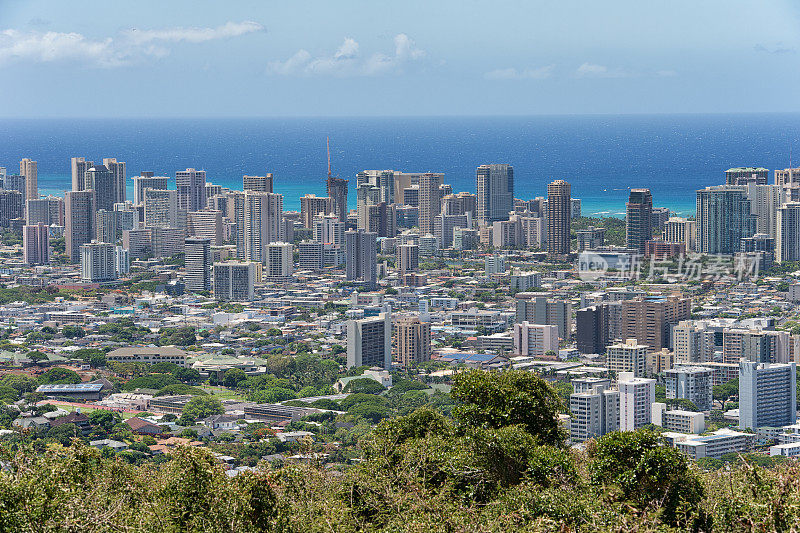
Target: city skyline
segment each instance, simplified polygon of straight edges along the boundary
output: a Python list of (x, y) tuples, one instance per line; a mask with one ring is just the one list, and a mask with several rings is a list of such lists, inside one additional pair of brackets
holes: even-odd
[[(472, 2), (463, 10), (451, 0), (431, 5), (420, 2), (386, 5), (309, 3), (302, 12), (303, 24), (299, 29), (291, 23), (301, 14), (296, 6), (242, 2), (224, 6), (210, 2), (137, 3), (136, 7), (93, 1), (65, 4), (49, 0), (29, 2), (9, 1), (0, 6), (0, 72), (13, 72), (17, 83), (0, 87), (0, 116), (50, 117), (203, 116), (396, 116), (595, 113), (764, 112), (800, 111), (793, 89), (797, 81), (800, 9), (789, 1), (674, 3), (657, 6), (625, 1), (608, 6), (585, 2), (563, 5), (544, 2)], [(102, 76), (105, 91), (85, 91), (86, 76)], [(429, 89), (423, 96), (414, 89), (423, 78)], [(95, 20), (114, 20), (113, 24), (95, 24)], [(504, 28), (503, 32), (486, 31), (487, 27)], [(141, 91), (149, 83), (157, 90)]]

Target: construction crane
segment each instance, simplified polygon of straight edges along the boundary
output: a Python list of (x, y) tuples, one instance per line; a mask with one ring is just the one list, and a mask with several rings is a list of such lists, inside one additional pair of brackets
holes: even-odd
[(329, 179), (332, 177), (331, 166), (331, 161), (330, 148), (329, 137), (326, 137), (327, 153), (327, 175)]

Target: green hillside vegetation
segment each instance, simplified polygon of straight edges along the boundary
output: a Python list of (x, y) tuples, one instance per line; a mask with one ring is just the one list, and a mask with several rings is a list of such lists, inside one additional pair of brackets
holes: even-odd
[(740, 460), (721, 470), (703, 471), (649, 430), (608, 434), (579, 452), (563, 447), (555, 416), (561, 407), (560, 397), (546, 382), (527, 372), (486, 373), (473, 371), (457, 375), (451, 395), (459, 401), (451, 419), (428, 407), (382, 422), (359, 441), (363, 461), (336, 469), (309, 462), (288, 462), (280, 469), (263, 464), (261, 469), (229, 477), (209, 450), (182, 447), (163, 463), (130, 464), (122, 454), (104, 454), (75, 440), (35, 448), (31, 445), (5, 446), (0, 481), (0, 531), (127, 531), (168, 532), (344, 531), (783, 531), (800, 527), (800, 468), (789, 462), (768, 469)]

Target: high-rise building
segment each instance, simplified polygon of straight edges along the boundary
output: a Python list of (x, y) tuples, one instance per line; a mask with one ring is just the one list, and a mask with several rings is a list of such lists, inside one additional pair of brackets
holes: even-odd
[(449, 215), (464, 215), (470, 213), (472, 220), (477, 220), (477, 195), (467, 192), (460, 192), (458, 193), (445, 195), (442, 199), (441, 213)]
[(342, 223), (346, 223), (347, 219), (348, 206), (347, 202), (348, 192), (348, 180), (331, 176), (327, 177), (327, 195), (332, 199), (334, 206), (334, 212)]
[(561, 180), (556, 180), (548, 185), (547, 222), (547, 243), (548, 253), (552, 256), (564, 256), (570, 254), (570, 220), (571, 198), (571, 188), (568, 182)]
[(117, 199), (114, 181), (115, 177), (108, 169), (105, 165), (94, 165), (86, 170), (85, 181), (86, 190), (91, 190), (93, 193), (95, 208), (112, 211)]
[(187, 214), (187, 231), (190, 236), (200, 237), (209, 239), (212, 246), (221, 246), (224, 242), (224, 231), (222, 212), (218, 210), (203, 210), (201, 211), (191, 212)]
[(769, 169), (758, 167), (738, 167), (736, 168), (731, 168), (725, 171), (726, 179), (726, 185), (747, 185), (751, 184), (760, 185), (766, 185), (768, 181)]
[(247, 175), (243, 176), (243, 190), (247, 191), (248, 190), (252, 191), (273, 193), (273, 173), (268, 173), (264, 176), (249, 176)]
[(784, 186), (789, 186), (795, 184), (800, 183), (800, 168), (788, 168), (783, 170), (777, 169), (774, 172), (774, 181), (775, 185)]
[(174, 228), (181, 228), (185, 226), (185, 211), (178, 208), (178, 192), (174, 190), (158, 189), (145, 188), (144, 191), (144, 226), (149, 227)]
[(357, 189), (364, 184), (368, 184), (379, 189), (379, 197), (378, 201), (382, 201), (390, 204), (395, 202), (395, 191), (394, 186), (395, 182), (394, 175), (394, 171), (390, 170), (365, 170), (358, 173), (356, 177), (356, 183)]
[(318, 197), (313, 194), (307, 194), (300, 198), (301, 204), (301, 220), (304, 228), (312, 228), (314, 218), (318, 215), (323, 215), (333, 213), (334, 207), (332, 198), (328, 197)]
[(751, 361), (740, 361), (739, 366), (739, 428), (744, 429), (756, 429), (762, 427), (780, 427), (794, 424), (796, 420), (796, 366), (794, 362), (786, 364), (768, 364)]
[(104, 209), (99, 209), (95, 215), (95, 237), (99, 242), (110, 243), (116, 243), (118, 232), (121, 236), (121, 231), (118, 231), (117, 218), (117, 213), (114, 211), (108, 211)]
[(608, 433), (619, 430), (620, 416), (620, 391), (608, 389), (608, 381), (604, 382), (591, 385), (587, 390), (580, 390), (575, 385), (575, 392), (570, 395), (570, 441), (574, 444), (581, 443), (593, 438), (598, 438)]
[(237, 241), (237, 255), (246, 260), (264, 263), (267, 259), (267, 245), (272, 242), (282, 242), (284, 238), (284, 231), (282, 225), (283, 203), (283, 195), (273, 193), (249, 191), (245, 191), (242, 208), (242, 221), (237, 220), (237, 224), (241, 224), (239, 231), (241, 236)]
[(419, 317), (413, 316), (407, 316), (401, 318), (395, 322), (394, 329), (394, 350), (393, 359), (407, 368), (422, 362), (429, 361), (431, 357), (431, 323), (427, 321), (421, 321)]
[(397, 218), (396, 205), (384, 202), (380, 202), (376, 204), (367, 206), (365, 212), (366, 215), (364, 227), (365, 231), (374, 232), (380, 237), (395, 237), (397, 232), (396, 223)]
[(180, 171), (176, 172), (176, 181), (178, 197), (178, 208), (187, 211), (198, 211), (206, 207), (205, 191), (206, 177), (206, 172), (202, 170), (196, 170), (193, 168), (188, 168), (184, 171)]
[(317, 241), (301, 241), (298, 245), (298, 262), (300, 270), (322, 270), (325, 266), (325, 244)]
[(485, 256), (484, 261), (484, 273), (488, 276), (505, 273), (506, 269), (506, 258), (504, 255), (496, 254), (490, 254)]
[(587, 307), (576, 312), (576, 347), (581, 354), (600, 354), (605, 353), (609, 340), (609, 306), (602, 304)]
[(103, 158), (103, 164), (108, 170), (112, 177), (113, 189), (115, 197), (115, 203), (120, 203), (125, 202), (127, 198), (126, 166), (126, 162), (119, 162), (114, 158)]
[(441, 174), (426, 173), (419, 176), (419, 212), (418, 210), (420, 234), (434, 233), (434, 218), (440, 213), (441, 207), (441, 198), (439, 190), (441, 183)]
[(369, 230), (369, 207), (377, 205), (381, 202), (381, 189), (368, 183), (361, 183), (357, 188), (357, 229)]
[(149, 188), (150, 189), (167, 190), (170, 177), (164, 176), (140, 175), (133, 178), (134, 184), (134, 205), (139, 206), (144, 204), (145, 195), (144, 191)]
[(751, 184), (746, 187), (746, 194), (751, 206), (751, 214), (755, 216), (756, 220), (756, 233), (762, 233), (770, 235), (772, 237), (777, 237), (776, 233), (778, 210), (786, 200), (786, 196), (783, 187), (775, 185), (759, 185)]
[(592, 250), (603, 246), (606, 228), (590, 226), (582, 230), (576, 230), (577, 242), (577, 250), (579, 253), (587, 250)]
[(526, 322), (514, 324), (513, 339), (515, 354), (534, 357), (543, 357), (549, 352), (557, 354), (559, 349), (558, 332), (558, 327), (553, 325), (533, 324)]
[(71, 167), (72, 189), (74, 191), (82, 191), (89, 188), (85, 181), (86, 171), (95, 165), (92, 161), (88, 161), (83, 157), (73, 157), (71, 160)]
[(212, 260), (210, 246), (211, 248), (211, 240), (207, 238), (197, 237), (189, 237), (185, 239), (185, 267), (186, 273), (184, 281), (186, 290), (192, 292), (211, 291), (211, 280)]
[(643, 253), (645, 249), (645, 243), (652, 238), (653, 231), (652, 226), (652, 196), (649, 189), (631, 189), (628, 202), (626, 204), (626, 247), (638, 250)]
[(25, 200), (37, 199), (39, 198), (38, 187), (38, 173), (37, 162), (24, 157), (20, 162), (20, 175), (25, 177)]
[(53, 196), (49, 196), (45, 198), (36, 199), (27, 201), (27, 221), (29, 225), (35, 225), (41, 223), (48, 225), (56, 225), (63, 226), (65, 214), (64, 209), (64, 199)]
[(11, 220), (17, 219), (23, 216), (24, 212), (24, 194), (16, 190), (10, 190), (0, 189), (0, 227), (7, 228), (11, 226)]
[(365, 366), (389, 369), (391, 364), (392, 324), (391, 313), (385, 312), (373, 317), (347, 321), (347, 368)]
[(397, 268), (401, 275), (410, 272), (418, 270), (419, 266), (419, 245), (413, 244), (404, 244), (396, 246), (397, 264)]
[(711, 329), (706, 327), (705, 322), (691, 321), (685, 320), (680, 322), (672, 328), (672, 343), (675, 355), (675, 362), (678, 364), (687, 364), (713, 362), (715, 349), (715, 332)]
[(788, 202), (778, 209), (775, 250), (776, 254), (776, 262), (793, 261), (800, 260), (800, 202)]
[(234, 301), (246, 302), (254, 300), (254, 287), (256, 276), (257, 263), (253, 262), (223, 262), (221, 263), (214, 263), (213, 267), (214, 289), (214, 298), (220, 301)]
[(272, 242), (267, 245), (267, 250), (266, 265), (264, 271), (264, 276), (271, 280), (284, 280), (292, 276), (293, 268), (293, 244), (282, 242)]
[(81, 261), (81, 246), (91, 242), (94, 236), (95, 209), (94, 204), (94, 196), (92, 190), (68, 191), (65, 195), (65, 236), (66, 256), (73, 264)]
[(621, 372), (619, 376), (618, 385), (620, 396), (620, 431), (635, 431), (651, 423), (652, 405), (655, 401), (655, 380), (637, 377), (631, 372)]
[(453, 231), (457, 228), (472, 228), (472, 217), (470, 212), (465, 212), (467, 213), (454, 215), (450, 214), (442, 213), (438, 215), (434, 218), (434, 234), (438, 240), (440, 248), (448, 248), (452, 247), (453, 241)]
[(629, 372), (638, 377), (643, 377), (646, 373), (646, 357), (648, 350), (648, 346), (639, 344), (636, 339), (630, 338), (625, 341), (608, 346), (606, 352), (606, 364), (610, 370), (618, 373), (623, 372)]
[(711, 411), (713, 404), (712, 390), (713, 386), (713, 371), (708, 368), (696, 366), (681, 366), (665, 371), (666, 399), (686, 399), (694, 403), (699, 411)]
[(116, 247), (114, 244), (99, 242), (89, 242), (81, 245), (80, 250), (81, 278), (84, 282), (94, 283), (114, 280), (118, 278), (116, 262)]
[(695, 221), (679, 217), (670, 217), (665, 224), (663, 235), (663, 240), (667, 243), (684, 244), (687, 251), (696, 251), (696, 225)]
[(561, 339), (568, 340), (571, 334), (572, 324), (572, 305), (570, 301), (551, 298), (546, 294), (532, 292), (520, 293), (515, 294), (516, 304), (516, 323), (525, 321), (535, 324), (546, 324), (558, 326), (558, 334)]
[(40, 223), (33, 225), (25, 225), (23, 228), (23, 259), (25, 263), (32, 266), (48, 264), (50, 260), (49, 245), (49, 228), (46, 224)]
[(648, 297), (622, 301), (621, 332), (622, 338), (628, 339), (635, 338), (641, 344), (649, 346), (653, 352), (670, 346), (670, 327), (682, 320), (689, 320), (691, 313), (691, 302), (690, 298), (653, 296)]
[[(513, 166), (506, 164), (492, 164), (477, 166), (476, 175), (477, 207), (477, 218), (480, 225), (489, 225), (496, 221), (507, 220), (514, 206), (514, 181)], [(567, 206), (567, 217), (569, 210), (569, 206)]]
[(363, 281), (369, 290), (374, 289), (377, 284), (377, 234), (370, 232), (366, 232), (362, 230), (348, 231), (345, 233), (346, 249), (346, 280), (354, 280)]
[(327, 214), (325, 215), (318, 215), (314, 218), (313, 225), (313, 240), (320, 243), (330, 243), (342, 247), (345, 245), (345, 235), (346, 223), (341, 221), (336, 214)]
[(699, 252), (709, 254), (733, 254), (739, 251), (741, 238), (750, 237), (756, 233), (757, 222), (756, 216), (752, 214), (751, 203), (747, 196), (747, 188), (740, 186), (713, 186), (697, 191), (697, 248)]

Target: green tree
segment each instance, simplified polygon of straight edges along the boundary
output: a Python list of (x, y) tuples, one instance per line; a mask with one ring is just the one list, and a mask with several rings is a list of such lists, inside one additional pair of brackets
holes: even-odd
[(200, 420), (212, 415), (224, 413), (224, 408), (220, 400), (213, 396), (196, 396), (183, 407), (182, 414), (190, 416), (196, 420)]
[(40, 384), (74, 384), (81, 383), (81, 378), (75, 371), (59, 367), (53, 367), (39, 376), (38, 380)]
[(237, 368), (231, 368), (225, 372), (223, 379), (223, 386), (230, 388), (236, 388), (239, 384), (241, 382), (248, 378), (244, 370)]
[(350, 381), (347, 384), (344, 388), (343, 392), (378, 394), (386, 390), (384, 386), (378, 382), (370, 378), (358, 378)]
[(674, 526), (693, 529), (706, 519), (697, 513), (698, 505), (704, 497), (703, 484), (689, 466), (687, 457), (676, 449), (666, 445), (659, 436), (644, 429), (634, 432), (613, 432), (600, 438), (590, 452), (591, 459), (590, 468), (592, 483), (596, 485), (615, 486), (621, 490), (622, 496), (642, 509), (655, 505), (660, 506), (666, 522)]
[(66, 337), (71, 339), (78, 338), (83, 338), (86, 334), (85, 330), (81, 327), (76, 325), (65, 325), (62, 329), (62, 334)]
[(556, 446), (562, 445), (566, 437), (563, 431), (559, 428), (557, 416), (562, 408), (562, 402), (555, 390), (545, 381), (529, 372), (516, 370), (503, 372), (474, 370), (455, 375), (451, 396), (462, 403), (454, 411), (455, 418), (464, 425), (491, 428), (495, 429), (518, 424), (522, 424), (531, 435), (539, 439), (540, 443)]

